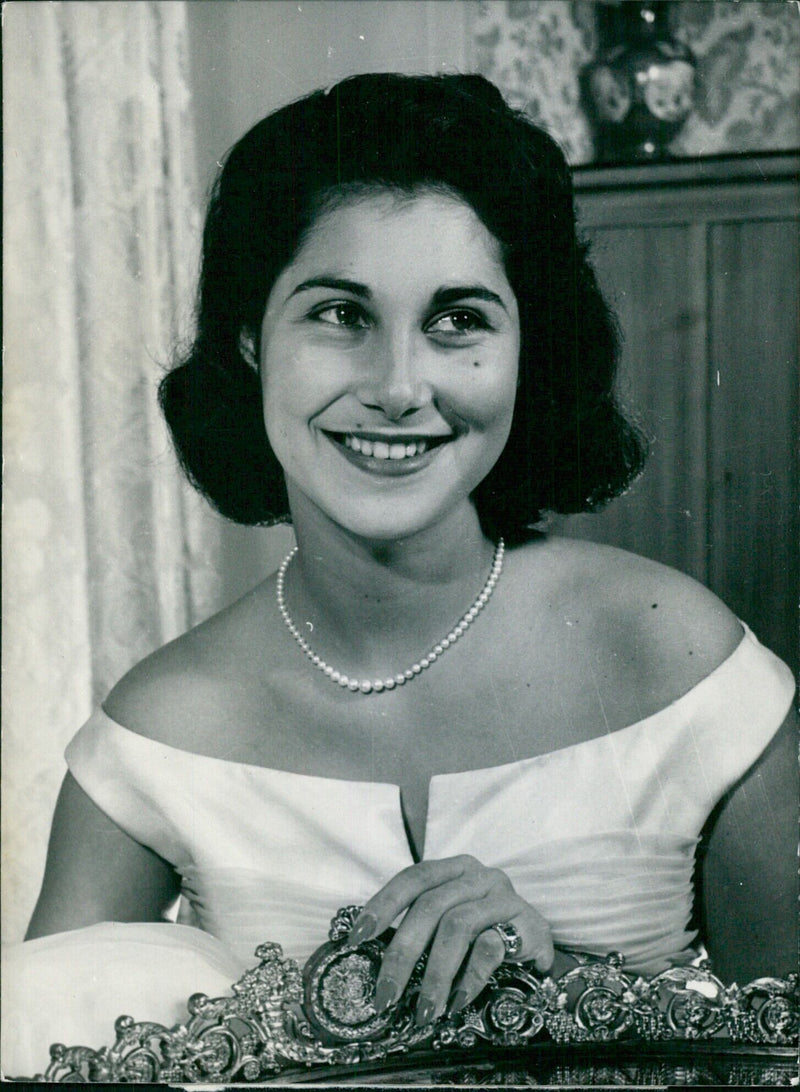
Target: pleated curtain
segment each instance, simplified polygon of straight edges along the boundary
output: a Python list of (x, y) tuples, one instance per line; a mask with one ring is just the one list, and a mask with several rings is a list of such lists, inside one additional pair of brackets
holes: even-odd
[(155, 386), (172, 354), (190, 329), (200, 225), (187, 64), (185, 5), (177, 0), (76, 0), (62, 3), (9, 3), (4, 10), (5, 288), (3, 599), (3, 939), (20, 938), (38, 891), (53, 804), (64, 769), (62, 750), (73, 733), (129, 665), (211, 612), (219, 597), (220, 522), (182, 482), (157, 408)]

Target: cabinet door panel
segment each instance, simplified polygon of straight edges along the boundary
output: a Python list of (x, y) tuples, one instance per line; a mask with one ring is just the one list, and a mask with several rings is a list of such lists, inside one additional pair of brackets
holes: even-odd
[(796, 446), (798, 411), (798, 299), (800, 295), (800, 259), (797, 224), (788, 220), (765, 223), (722, 224), (711, 227), (710, 248), (712, 267), (710, 353), (712, 380), (710, 390), (710, 584), (768, 645), (795, 666), (797, 662), (798, 527)]
[(588, 234), (593, 242), (593, 260), (601, 285), (618, 315), (624, 339), (619, 384), (624, 402), (630, 406), (651, 442), (651, 453), (644, 474), (625, 496), (616, 500), (601, 513), (570, 518), (564, 525), (566, 533), (614, 544), (679, 568), (704, 581), (706, 577), (706, 411), (705, 406), (706, 254), (704, 225), (676, 224), (654, 227), (596, 228)]

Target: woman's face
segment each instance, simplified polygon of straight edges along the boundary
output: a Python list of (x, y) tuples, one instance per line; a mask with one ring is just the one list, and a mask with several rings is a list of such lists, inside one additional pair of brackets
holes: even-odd
[(520, 336), (517, 303), (505, 273), (499, 244), (466, 202), (429, 191), (407, 199), (379, 191), (371, 195), (349, 199), (323, 213), (270, 292), (262, 325), (260, 362), (265, 423), (270, 443), (283, 468), (293, 509), (308, 502), (354, 534), (370, 539), (394, 540), (425, 529), (461, 507), (498, 459), (509, 434), (516, 392)]

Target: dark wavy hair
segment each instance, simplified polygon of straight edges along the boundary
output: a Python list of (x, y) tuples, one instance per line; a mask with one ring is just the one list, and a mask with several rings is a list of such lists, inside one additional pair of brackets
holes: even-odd
[[(421, 76), (371, 74), (354, 76), (278, 110), (259, 122), (231, 149), (213, 188), (205, 227), (195, 340), (186, 354), (162, 380), (158, 395), (182, 465), (190, 480), (224, 516), (242, 524), (269, 524), (289, 519), (285, 479), (266, 437), (257, 370), (260, 330), (267, 297), (279, 273), (290, 262), (320, 212), (339, 194), (384, 188), (408, 195), (425, 188), (443, 189), (464, 199), (502, 246), (506, 273), (518, 304), (521, 328), (520, 379), (509, 440), (498, 461), (472, 495), (483, 527), (492, 536), (502, 533), (510, 542), (524, 540), (547, 511), (566, 513), (592, 510), (622, 492), (642, 468), (645, 452), (642, 436), (620, 411), (613, 392), (618, 350), (616, 326), (576, 232), (570, 171), (557, 144), (523, 115), (508, 106), (495, 86), (478, 75)], [(243, 350), (243, 334), (255, 348), (255, 357)]]

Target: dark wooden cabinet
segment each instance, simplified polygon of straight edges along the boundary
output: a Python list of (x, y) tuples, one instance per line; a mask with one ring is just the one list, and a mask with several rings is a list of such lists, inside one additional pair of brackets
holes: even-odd
[(794, 155), (765, 155), (618, 168), (587, 168), (575, 170), (579, 222), (593, 245), (594, 262), (602, 284), (617, 311), (625, 338), (619, 387), (653, 443), (648, 468), (631, 490), (601, 513), (565, 520), (564, 532), (618, 545), (677, 567), (711, 587), (774, 650), (797, 670), (800, 563), (797, 468), (800, 274), (798, 160)]

